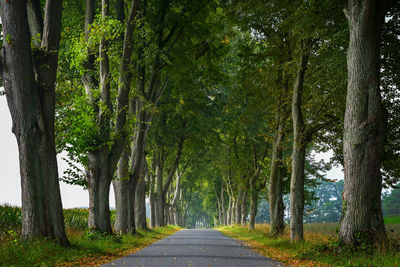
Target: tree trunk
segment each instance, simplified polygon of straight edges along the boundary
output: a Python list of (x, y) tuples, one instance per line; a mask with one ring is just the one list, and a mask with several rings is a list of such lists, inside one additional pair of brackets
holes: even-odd
[(226, 215), (227, 213), (225, 207), (225, 197), (224, 193), (225, 189), (224, 188), (224, 183), (222, 179), (221, 186), (221, 191), (220, 195), (221, 203), (222, 219), (222, 223), (223, 225), (227, 225), (227, 215)]
[(243, 225), (246, 224), (247, 214), (247, 206), (248, 196), (248, 192), (246, 191), (245, 190), (242, 196), (241, 214), (242, 214), (241, 220), (241, 224)]
[(160, 227), (164, 226), (164, 204), (163, 183), (163, 168), (160, 157), (158, 157), (157, 160), (156, 172), (156, 176), (157, 182), (156, 181), (157, 186), (156, 207), (156, 227)]
[(129, 214), (131, 211), (131, 204), (133, 204), (129, 202), (129, 162), (130, 149), (127, 145), (123, 152), (119, 161), (117, 173), (117, 179), (113, 181), (113, 185), (115, 197), (116, 211), (116, 218), (115, 222), (114, 229), (117, 233), (122, 233), (124, 234), (132, 232), (131, 226), (128, 222)]
[(284, 230), (284, 209), (282, 191), (282, 173), (281, 175), (282, 149), (284, 136), (285, 120), (282, 120), (280, 114), (278, 117), (278, 125), (275, 134), (273, 150), (272, 154), (270, 178), (269, 183), (269, 199), (270, 221), (271, 226), (270, 231), (270, 235), (275, 236), (283, 234)]
[(1, 10), (3, 36), (7, 36), (7, 40), (3, 41), (3, 53), (1, 61), (3, 82), (13, 123), (12, 130), (16, 137), (18, 145), (22, 193), (22, 238), (26, 240), (40, 236), (56, 239), (60, 244), (67, 245), (68, 241), (65, 233), (61, 199), (59, 186), (54, 134), (55, 100), (55, 85), (61, 24), (62, 2), (49, 0), (46, 2), (42, 36), (40, 47), (36, 46), (32, 61), (31, 36), (27, 19), (27, 3), (23, 1), (11, 1), (3, 4)]
[(87, 177), (89, 190), (89, 215), (88, 224), (90, 231), (99, 231), (108, 233), (112, 233), (112, 229), (110, 220), (109, 201), (109, 194), (112, 177), (108, 168), (107, 160), (108, 158), (108, 147), (105, 147), (100, 150), (93, 152), (89, 152), (89, 168)]
[(136, 187), (135, 211), (136, 217), (136, 227), (140, 229), (147, 229), (146, 212), (146, 179), (149, 174), (148, 175), (147, 165), (144, 153), (143, 152), (143, 156), (142, 169), (141, 174), (138, 180), (138, 183)]
[(239, 190), (236, 202), (235, 213), (236, 211), (235, 218), (235, 222), (236, 224), (240, 224), (242, 215), (241, 213), (242, 211), (241, 207), (242, 203), (242, 189), (243, 188), (239, 187)]
[(170, 215), (168, 206), (164, 206), (164, 212), (165, 216), (164, 225), (166, 226), (170, 224)]
[(258, 192), (254, 191), (251, 191), (251, 195), (250, 212), (250, 217), (248, 229), (250, 230), (254, 230), (255, 228), (255, 219), (257, 214), (258, 196)]
[(171, 224), (175, 225), (177, 224), (176, 220), (176, 216), (175, 216), (177, 208), (177, 204), (180, 194), (181, 175), (180, 174), (178, 169), (176, 172), (177, 181), (176, 179), (176, 182), (174, 196), (169, 210), (170, 212), (170, 214)]
[(157, 210), (156, 215), (157, 213), (158, 218), (156, 218), (157, 226), (166, 226), (168, 217), (166, 217), (168, 210), (165, 206), (165, 201), (168, 190), (176, 171), (179, 164), (180, 159), (182, 152), (183, 145), (185, 140), (183, 136), (181, 136), (178, 146), (178, 150), (171, 168), (168, 173), (165, 185), (163, 183), (163, 163), (161, 163), (161, 155), (157, 161), (158, 165), (157, 172)]
[(222, 225), (223, 224), (222, 211), (222, 206), (220, 197), (218, 193), (217, 187), (215, 181), (214, 183), (214, 188), (215, 194), (217, 201), (218, 218), (218, 225)]
[(381, 100), (379, 71), (380, 73), (380, 43), (381, 29), (388, 6), (389, 1), (368, 0), (360, 1), (349, 0), (345, 11), (350, 30), (350, 42), (347, 55), (348, 79), (343, 145), (344, 155), (344, 184), (342, 217), (339, 235), (339, 239), (347, 244), (357, 245), (366, 241), (375, 242), (385, 241), (386, 236), (381, 207), (381, 190), (382, 186), (381, 167), (385, 132), (387, 118)]
[(227, 217), (227, 225), (230, 225), (231, 223), (231, 219), (232, 211), (231, 213), (232, 207), (232, 199), (230, 195), (229, 194), (228, 201)]
[(154, 156), (153, 157), (152, 167), (153, 171), (151, 174), (150, 181), (150, 190), (149, 194), (150, 194), (149, 198), (150, 206), (150, 228), (155, 228), (156, 224), (155, 204), (155, 193), (154, 191), (156, 175), (154, 174), (156, 173), (155, 168), (156, 170), (155, 162), (156, 160)]
[[(118, 162), (127, 142), (127, 132), (125, 128), (127, 117), (128, 100), (132, 74), (129, 68), (133, 46), (133, 42), (132, 38), (135, 25), (134, 20), (139, 9), (140, 0), (135, 0), (131, 6), (126, 24), (121, 62), (119, 76), (119, 83), (117, 99), (115, 127), (114, 129), (115, 135), (111, 145), (108, 143), (96, 151), (89, 151), (89, 163), (87, 175), (89, 187), (89, 226), (91, 231), (99, 231), (108, 233), (112, 233), (109, 208), (109, 192), (112, 179)], [(111, 131), (110, 114), (112, 107), (110, 100), (110, 86), (111, 74), (109, 65), (108, 52), (109, 44), (107, 38), (101, 38), (99, 47), (100, 101), (102, 105), (98, 103), (92, 102), (98, 112), (97, 117), (101, 138), (105, 140), (109, 140)], [(128, 229), (119, 229), (124, 232), (134, 231), (134, 210), (132, 205), (128, 214)], [(93, 1), (89, 0), (87, 1), (85, 25), (93, 19)], [(90, 99), (94, 89), (92, 79), (87, 80), (85, 74), (82, 79)], [(101, 6), (102, 18), (107, 18), (109, 15), (109, 0), (101, 0)], [(134, 203), (134, 191), (130, 191), (129, 196), (129, 203)], [(135, 185), (136, 181), (129, 181), (129, 191)], [(88, 73), (95, 68), (91, 65)]]
[[(104, 145), (99, 150), (93, 151), (89, 151), (88, 160), (88, 176), (87, 176), (89, 191), (89, 218), (88, 222), (90, 231), (99, 231), (108, 233), (112, 233), (112, 229), (110, 221), (109, 200), (109, 193), (115, 167), (110, 164), (109, 159), (110, 151), (108, 145)], [(110, 95), (110, 75), (108, 52), (109, 42), (104, 38), (100, 38), (99, 51), (100, 64), (99, 68), (100, 80), (100, 99), (106, 107), (99, 108), (98, 115), (98, 122), (100, 129), (101, 138), (107, 140), (109, 137), (110, 128), (109, 121), (109, 113), (103, 109), (111, 110)], [(101, 9), (103, 19), (109, 15), (109, 11), (108, 0), (102, 0)]]
[(145, 179), (142, 175), (139, 179), (136, 188), (136, 199), (135, 203), (136, 213), (136, 227), (142, 229), (147, 229), (146, 215), (145, 194), (146, 186)]
[(304, 79), (304, 76), (306, 71), (309, 55), (309, 51), (307, 46), (302, 52), (294, 85), (292, 104), (293, 130), (294, 139), (293, 143), (290, 190), (290, 235), (291, 241), (300, 241), (304, 239), (303, 234), (303, 222), (304, 200), (304, 178), (305, 176), (304, 171), (306, 147), (308, 142), (305, 132), (305, 127), (301, 108)]
[(121, 156), (117, 172), (118, 178), (117, 180), (113, 180), (113, 184), (115, 197), (116, 209), (116, 219), (114, 227), (115, 231), (119, 233), (129, 234), (133, 234), (136, 232), (134, 203), (135, 197), (135, 192), (134, 188), (136, 188), (135, 181), (130, 179), (129, 170), (129, 158), (131, 150), (128, 144), (124, 150)]
[(230, 219), (231, 217), (230, 223), (231, 225), (235, 224), (236, 219), (235, 215), (236, 217), (236, 200), (232, 195), (231, 208), (231, 214)]

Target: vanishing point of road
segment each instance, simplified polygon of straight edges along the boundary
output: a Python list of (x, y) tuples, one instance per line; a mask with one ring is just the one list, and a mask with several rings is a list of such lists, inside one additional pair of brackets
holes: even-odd
[(273, 261), (242, 245), (235, 240), (224, 235), (218, 231), (214, 230), (180, 230), (180, 231), (128, 256), (109, 263), (102, 266), (110, 267), (114, 266), (157, 267), (230, 267), (261, 267), (283, 266), (283, 264)]

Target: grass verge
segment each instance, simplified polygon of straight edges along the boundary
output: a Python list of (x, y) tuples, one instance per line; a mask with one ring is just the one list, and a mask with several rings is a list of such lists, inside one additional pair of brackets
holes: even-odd
[(174, 226), (170, 226), (147, 230), (138, 230), (136, 234), (132, 235), (101, 236), (95, 237), (84, 232), (68, 229), (68, 237), (72, 245), (66, 248), (61, 246), (50, 240), (42, 239), (24, 242), (17, 239), (17, 236), (10, 235), (10, 239), (4, 240), (0, 246), (0, 266), (98, 266), (116, 259), (133, 253), (149, 245), (154, 242), (171, 234), (179, 230), (179, 228)]
[(392, 216), (388, 217), (384, 217), (384, 220), (385, 224), (400, 224), (400, 216)]
[[(165, 237), (179, 230), (181, 228), (174, 226), (163, 227), (150, 230), (138, 230), (135, 235), (105, 235), (87, 232), (87, 227), (88, 209), (72, 209), (64, 210), (64, 215), (67, 234), (69, 240), (71, 244), (69, 247), (63, 247), (50, 240), (44, 239), (40, 239), (29, 241), (21, 241), (19, 238), (21, 226), (21, 209), (17, 207), (13, 207), (6, 205), (0, 205), (0, 266), (98, 266), (124, 256), (128, 255), (141, 249), (160, 239)], [(113, 223), (115, 215), (112, 210), (111, 217)]]
[[(229, 236), (244, 241), (250, 247), (262, 254), (270, 258), (285, 264), (297, 266), (400, 266), (400, 253), (395, 243), (380, 251), (362, 250), (351, 250), (339, 252), (335, 249), (336, 243), (336, 234), (332, 234), (332, 229), (336, 229), (336, 224), (326, 224), (305, 225), (305, 242), (291, 243), (289, 238), (289, 234), (286, 230), (283, 236), (276, 238), (268, 237), (269, 225), (262, 225), (257, 225), (255, 231), (250, 231), (244, 226), (231, 226), (217, 227), (216, 229)], [(392, 240), (396, 238), (399, 233), (390, 232), (389, 235)]]

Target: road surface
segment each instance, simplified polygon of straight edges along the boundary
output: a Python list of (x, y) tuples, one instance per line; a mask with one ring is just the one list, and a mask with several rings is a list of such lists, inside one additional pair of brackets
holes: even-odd
[(115, 266), (138, 266), (148, 267), (152, 266), (161, 267), (201, 267), (248, 267), (283, 266), (283, 264), (273, 261), (242, 245), (233, 239), (226, 236), (215, 230), (182, 230), (157, 242), (135, 253), (102, 266), (110, 267)]

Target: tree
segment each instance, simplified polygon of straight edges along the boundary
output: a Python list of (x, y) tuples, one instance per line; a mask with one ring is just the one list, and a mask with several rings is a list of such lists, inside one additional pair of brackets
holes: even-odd
[[(64, 30), (67, 37), (71, 35), (71, 39), (65, 38), (63, 43), (65, 50), (63, 69), (67, 70), (68, 75), (63, 73), (59, 75), (69, 79), (66, 81), (60, 80), (59, 91), (66, 91), (68, 96), (74, 96), (63, 104), (62, 100), (59, 115), (60, 120), (59, 125), (60, 138), (59, 149), (68, 151), (71, 163), (76, 162), (83, 165), (85, 171), (83, 175), (70, 170), (68, 174), (73, 174), (66, 181), (85, 185), (89, 191), (89, 227), (91, 231), (99, 231), (112, 233), (109, 210), (109, 190), (121, 154), (125, 148), (130, 132), (131, 122), (128, 109), (129, 97), (133, 75), (131, 67), (137, 16), (140, 10), (140, 0), (132, 2), (127, 11), (127, 17), (118, 10), (124, 9), (124, 1), (119, 1), (111, 9), (110, 2), (105, 0), (100, 3), (93, 0), (87, 0), (85, 5), (80, 1), (70, 5), (68, 12), (75, 12), (82, 16), (85, 10), (85, 25), (79, 23), (80, 29), (73, 22), (68, 20), (68, 27)], [(101, 10), (100, 14), (96, 16), (96, 10)], [(71, 34), (69, 29), (74, 29)]]
[(308, 189), (313, 191), (317, 200), (313, 200), (310, 204), (305, 206), (306, 215), (304, 219), (305, 223), (318, 223), (339, 222), (341, 215), (342, 204), (343, 180), (335, 182), (336, 181), (323, 181), (313, 189)]
[(400, 215), (400, 203), (399, 198), (400, 200), (400, 189), (393, 189), (389, 195), (387, 197), (383, 198), (383, 214), (386, 216), (396, 216)]
[(44, 9), (44, 17), (43, 19), (41, 1), (32, 1), (28, 3), (24, 1), (2, 1), (1, 9), (2, 28), (3, 32), (2, 77), (13, 124), (12, 128), (17, 140), (20, 158), (20, 169), (22, 189), (22, 239), (29, 239), (39, 236), (53, 238), (63, 245), (67, 245), (68, 241), (65, 233), (61, 199), (59, 186), (54, 131), (55, 103), (55, 83), (57, 71), (61, 24), (62, 6), (62, 1), (47, 0)]
[(350, 31), (350, 39), (347, 58), (348, 74), (348, 81), (344, 127), (343, 147), (344, 157), (344, 176), (343, 209), (339, 236), (339, 240), (346, 244), (355, 245), (368, 241), (377, 241), (384, 240), (386, 236), (381, 207), (381, 193), (382, 183), (381, 168), (387, 116), (382, 104), (380, 89), (380, 51), (381, 31), (385, 15), (391, 5), (390, 1), (383, 2), (371, 0), (357, 1), (349, 0), (345, 12)]
[[(126, 145), (128, 133), (126, 128), (127, 120), (128, 98), (132, 80), (132, 74), (130, 68), (131, 60), (133, 49), (133, 34), (135, 27), (135, 20), (140, 9), (140, 0), (132, 1), (125, 27), (120, 67), (118, 75), (118, 91), (116, 107), (116, 119), (114, 129), (115, 136), (111, 141), (111, 145), (107, 143), (101, 144), (98, 148), (88, 151), (88, 157), (87, 176), (89, 192), (89, 229), (93, 230), (112, 233), (109, 210), (109, 192), (112, 179), (120, 156)], [(110, 114), (112, 107), (110, 94), (111, 76), (109, 58), (109, 42), (106, 36), (100, 36), (99, 47), (99, 84), (100, 95), (98, 101), (93, 101), (92, 97), (96, 88), (92, 82), (95, 78), (90, 74), (85, 74), (82, 80), (84, 85), (87, 89), (89, 98), (97, 111), (100, 139), (110, 140)], [(102, 18), (105, 22), (109, 16), (110, 4), (108, 0), (102, 0), (101, 9)], [(91, 9), (93, 4), (88, 1), (86, 9)], [(85, 77), (90, 75), (90, 80)], [(88, 72), (94, 70), (89, 68)], [(87, 14), (91, 13), (87, 10)]]
[(304, 200), (304, 172), (306, 152), (306, 145), (310, 142), (311, 136), (306, 134), (304, 120), (301, 107), (304, 82), (304, 78), (308, 62), (310, 52), (309, 44), (306, 44), (301, 50), (300, 60), (294, 84), (292, 106), (292, 115), (294, 140), (293, 144), (291, 168), (290, 203), (290, 234), (291, 240), (297, 241), (303, 239), (303, 222)]

